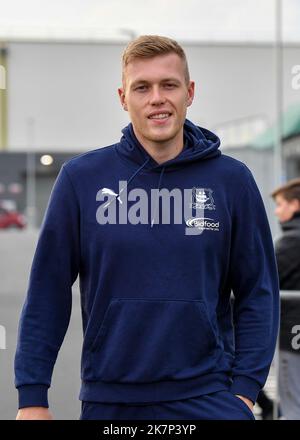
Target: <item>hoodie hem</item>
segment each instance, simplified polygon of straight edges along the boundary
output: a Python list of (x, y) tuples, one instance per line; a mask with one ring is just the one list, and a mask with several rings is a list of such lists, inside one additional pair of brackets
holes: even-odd
[(79, 399), (85, 401), (116, 403), (146, 403), (184, 399), (224, 390), (229, 390), (231, 385), (231, 379), (227, 374), (221, 373), (213, 373), (185, 380), (174, 380), (145, 383), (117, 383), (82, 381)]

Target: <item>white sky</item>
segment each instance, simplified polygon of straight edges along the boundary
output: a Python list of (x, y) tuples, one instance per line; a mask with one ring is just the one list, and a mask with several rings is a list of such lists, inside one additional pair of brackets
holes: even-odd
[[(123, 40), (129, 38), (121, 31), (125, 29), (132, 31), (137, 35), (148, 33), (166, 35), (184, 41), (273, 41), (275, 34), (275, 8), (276, 0), (0, 0), (0, 38), (28, 38), (112, 39)], [(285, 41), (295, 41), (300, 42), (300, 0), (282, 0), (283, 18), (283, 36)]]

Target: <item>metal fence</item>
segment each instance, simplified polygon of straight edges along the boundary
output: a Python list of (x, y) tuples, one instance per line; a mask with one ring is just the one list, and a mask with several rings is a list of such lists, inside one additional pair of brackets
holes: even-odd
[[(278, 412), (280, 403), (279, 400), (280, 396), (279, 395), (279, 388), (278, 384), (279, 380), (279, 367), (280, 363), (279, 356), (279, 336), (277, 340), (276, 348), (274, 356), (271, 374), (268, 380), (265, 388), (268, 393), (268, 391), (274, 402), (273, 413), (273, 419), (278, 420)], [(287, 291), (283, 290), (279, 292), (281, 300), (289, 301), (290, 300), (300, 300), (300, 291)], [(299, 323), (295, 323), (295, 325), (300, 324), (300, 314), (299, 316)]]

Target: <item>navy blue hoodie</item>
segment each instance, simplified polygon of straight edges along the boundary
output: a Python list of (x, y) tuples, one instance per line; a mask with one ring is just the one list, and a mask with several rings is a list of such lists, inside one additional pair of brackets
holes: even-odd
[[(19, 407), (34, 406), (48, 406), (47, 394), (55, 362), (69, 323), (72, 300), (72, 286), (79, 274), (84, 337), (82, 351), (80, 400), (105, 402), (156, 402), (188, 398), (226, 389), (255, 401), (266, 380), (274, 353), (279, 321), (279, 297), (278, 278), (271, 233), (261, 196), (251, 173), (243, 163), (221, 153), (219, 149), (220, 141), (215, 134), (186, 120), (184, 127), (184, 149), (174, 158), (159, 165), (136, 139), (131, 123), (126, 127), (119, 143), (79, 155), (64, 163), (54, 185), (42, 225), (31, 269), (27, 296), (21, 315), (15, 363), (15, 384), (19, 391)], [(165, 196), (175, 190), (174, 198)], [(235, 299), (231, 303), (231, 291)]]

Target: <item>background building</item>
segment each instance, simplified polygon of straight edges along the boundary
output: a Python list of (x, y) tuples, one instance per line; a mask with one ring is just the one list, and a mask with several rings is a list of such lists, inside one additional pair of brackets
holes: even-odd
[[(32, 202), (36, 207), (34, 224), (39, 225), (56, 175), (63, 161), (80, 153), (114, 143), (121, 137), (121, 130), (128, 122), (128, 115), (120, 106), (117, 92), (121, 79), (121, 55), (126, 43), (113, 41), (109, 42), (52, 41), (34, 42), (25, 40), (2, 43), (2, 60), (6, 68), (6, 98), (1, 100), (3, 125), (2, 136), (2, 153), (0, 159), (0, 199), (9, 198), (16, 200), (18, 209), (23, 210), (28, 204), (32, 214)], [(276, 122), (276, 53), (273, 43), (213, 43), (183, 43), (188, 56), (191, 76), (196, 82), (196, 94), (194, 102), (189, 110), (188, 117), (199, 125), (217, 132), (221, 139), (223, 152), (244, 161), (252, 171), (262, 192), (272, 229), (275, 231), (277, 223), (273, 216), (273, 202), (268, 198), (274, 184), (273, 142), (267, 130)], [(286, 111), (293, 105), (293, 121), (299, 117), (300, 91), (296, 93), (292, 86), (292, 68), (300, 59), (300, 44), (285, 44), (282, 51), (282, 110)], [(293, 135), (293, 148), (290, 143), (290, 131), (283, 134), (289, 138), (289, 148), (288, 175), (294, 177), (299, 172), (295, 161), (298, 139)], [(51, 165), (42, 165), (39, 158), (44, 155), (50, 155), (54, 158)], [(35, 181), (28, 179), (30, 164), (35, 166)], [(255, 140), (260, 133), (269, 142), (259, 142)], [(12, 193), (10, 188), (16, 188), (15, 183), (20, 183), (19, 192)], [(26, 158), (27, 152), (35, 153), (35, 160)]]

